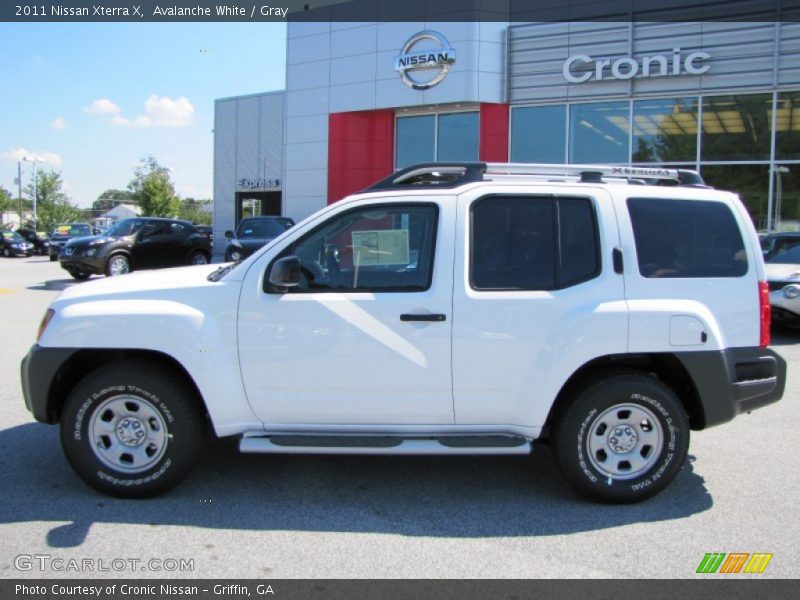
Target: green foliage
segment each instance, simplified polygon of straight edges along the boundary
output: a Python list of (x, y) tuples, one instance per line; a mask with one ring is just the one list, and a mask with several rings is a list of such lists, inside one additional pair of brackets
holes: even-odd
[(160, 165), (152, 155), (146, 155), (140, 160), (140, 164), (134, 171), (134, 176), (128, 186), (136, 202), (142, 210), (142, 216), (173, 217), (178, 214), (180, 207), (180, 200), (177, 196), (167, 168)]
[[(61, 178), (61, 173), (53, 170), (48, 171), (38, 170), (37, 175), (36, 197), (37, 213), (37, 228), (41, 230), (49, 230), (61, 223), (76, 221), (80, 215), (80, 211), (77, 206), (72, 204), (69, 198), (63, 191), (63, 182)], [(34, 184), (32, 182), (26, 186), (26, 192), (31, 198), (34, 194)]]
[(0, 212), (4, 212), (14, 210), (14, 202), (10, 193), (0, 184)]
[(202, 199), (198, 200), (190, 197), (181, 200), (181, 202), (178, 214), (179, 218), (187, 220), (197, 224), (210, 225), (212, 220), (211, 207), (211, 199)]

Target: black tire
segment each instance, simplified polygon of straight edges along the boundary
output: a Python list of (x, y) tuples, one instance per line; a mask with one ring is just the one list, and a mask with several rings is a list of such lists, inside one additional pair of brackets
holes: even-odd
[[(191, 265), (209, 264), (210, 260), (208, 254), (201, 250), (197, 250), (192, 252), (189, 258), (188, 264)], [(200, 260), (202, 257), (202, 263)]]
[(77, 280), (81, 280), (81, 281), (89, 279), (91, 277), (91, 273), (87, 271), (84, 271), (76, 269), (71, 269), (68, 271), (72, 277)]
[[(602, 378), (586, 385), (576, 391), (571, 402), (554, 415), (551, 444), (556, 464), (564, 477), (578, 492), (595, 501), (621, 504), (638, 502), (653, 496), (668, 486), (682, 468), (687, 456), (690, 436), (689, 425), (683, 406), (673, 391), (654, 376), (636, 371), (617, 371), (604, 374)], [(615, 432), (623, 435), (615, 438)]]
[[(73, 469), (90, 486), (109, 495), (124, 498), (144, 498), (159, 495), (179, 483), (189, 472), (204, 444), (206, 425), (199, 401), (193, 389), (174, 372), (149, 361), (120, 361), (103, 366), (86, 376), (69, 394), (61, 418), (61, 440), (64, 451)], [(139, 420), (135, 433), (146, 436), (127, 445), (124, 440), (132, 441), (130, 432)]]
[(106, 276), (114, 276), (119, 275), (124, 273), (115, 273), (112, 267), (115, 261), (124, 260), (127, 265), (127, 271), (124, 272), (128, 273), (133, 271), (133, 267), (129, 258), (123, 254), (112, 254), (107, 260), (104, 271), (105, 271)]
[(11, 256), (10, 250), (6, 247), (4, 247), (3, 250), (3, 256), (6, 258), (10, 258)]
[(57, 256), (55, 256), (51, 254), (50, 256), (49, 254), (49, 259), (51, 262), (55, 262), (57, 260)]

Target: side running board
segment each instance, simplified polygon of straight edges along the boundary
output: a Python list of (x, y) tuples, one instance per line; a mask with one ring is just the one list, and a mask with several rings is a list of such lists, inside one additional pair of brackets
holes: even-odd
[(242, 437), (239, 448), (242, 453), (289, 454), (337, 454), (352, 455), (365, 454), (388, 455), (514, 455), (529, 454), (531, 450), (531, 442), (521, 437), (501, 435), (467, 435), (432, 437), (364, 436), (305, 435), (274, 435), (270, 436), (257, 435)]

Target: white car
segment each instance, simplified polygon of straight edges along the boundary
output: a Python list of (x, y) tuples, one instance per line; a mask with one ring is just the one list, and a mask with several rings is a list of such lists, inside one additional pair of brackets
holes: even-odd
[(773, 317), (776, 322), (795, 327), (800, 326), (800, 246), (795, 246), (779, 254), (775, 254), (768, 258), (765, 267), (770, 290), (770, 301)]
[[(567, 480), (588, 498), (608, 502), (636, 502), (656, 494), (671, 482), (685, 463), (691, 434), (781, 399), (785, 385), (786, 363), (768, 347), (770, 324), (767, 283), (758, 239), (746, 210), (735, 194), (706, 188), (697, 173), (653, 168), (468, 163), (420, 165), (403, 170), (309, 217), (237, 265), (188, 267), (100, 280), (66, 289), (50, 306), (22, 368), (25, 402), (38, 421), (60, 424), (63, 448), (73, 468), (90, 486), (119, 497), (150, 497), (175, 485), (192, 467), (209, 427), (218, 436), (238, 436), (242, 453), (275, 453), (527, 455), (540, 439), (549, 438), (556, 463)], [(642, 178), (673, 179), (674, 186), (646, 185)]]

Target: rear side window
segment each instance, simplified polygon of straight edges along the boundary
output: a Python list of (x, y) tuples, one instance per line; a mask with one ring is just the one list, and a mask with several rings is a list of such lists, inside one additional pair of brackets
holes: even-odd
[(473, 205), (471, 215), (472, 239), (470, 261), (471, 286), (480, 290), (548, 290), (564, 288), (590, 279), (600, 271), (597, 229), (593, 207), (588, 198), (491, 196), (480, 200)]
[(749, 270), (742, 236), (736, 221), (729, 207), (721, 202), (709, 201), (638, 198), (629, 198), (627, 204), (633, 228), (640, 273), (647, 278), (682, 278), (737, 277), (742, 276)]

